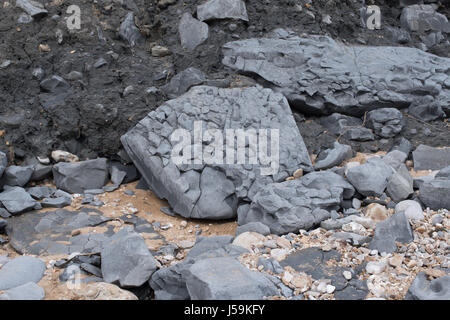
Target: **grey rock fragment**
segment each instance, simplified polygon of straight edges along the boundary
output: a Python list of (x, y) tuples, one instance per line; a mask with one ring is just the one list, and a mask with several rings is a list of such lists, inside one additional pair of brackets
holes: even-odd
[(1, 185), (16, 186), (22, 187), (29, 182), (34, 170), (33, 166), (14, 166), (14, 165), (6, 168), (3, 175), (1, 179)]
[(203, 72), (195, 68), (191, 67), (179, 73), (171, 79), (169, 83), (165, 85), (161, 88), (166, 95), (171, 99), (173, 99), (179, 96), (188, 91), (191, 87), (202, 84), (207, 80)]
[(444, 209), (450, 208), (450, 178), (438, 178), (427, 182), (425, 182), (420, 185), (419, 192), (419, 197), (422, 202), (428, 207), (433, 210)]
[(188, 291), (192, 300), (259, 300), (270, 296), (277, 295), (278, 291), (274, 284), (266, 277), (262, 273), (251, 271), (242, 265), (235, 259), (228, 257), (214, 258), (201, 260), (193, 264), (189, 270), (189, 274), (186, 282)]
[(53, 166), (53, 175), (56, 186), (61, 189), (70, 193), (82, 193), (86, 190), (91, 189), (101, 189), (106, 183), (109, 176), (107, 163), (107, 159), (103, 158), (99, 158), (97, 159), (84, 161), (73, 163), (68, 163), (60, 162)]
[(0, 193), (0, 201), (3, 205), (8, 211), (9, 213), (14, 214), (21, 213), (30, 210), (35, 209), (39, 209), (40, 207), (39, 203), (34, 200), (23, 188), (19, 187), (12, 187), (7, 190)]
[(248, 17), (245, 2), (241, 0), (210, 0), (205, 3), (197, 7), (197, 15), (198, 19), (202, 21), (214, 19), (224, 19), (228, 18), (235, 19), (240, 19), (248, 22)]
[(60, 197), (56, 198), (47, 198), (42, 201), (41, 204), (43, 208), (62, 208), (71, 205), (71, 199), (69, 198), (63, 197)]
[(424, 32), (432, 30), (435, 31), (450, 32), (450, 24), (447, 19), (445, 15), (438, 13), (432, 5), (412, 5), (404, 8), (401, 15), (400, 19), (402, 27), (407, 29), (411, 31)]
[(367, 127), (373, 129), (376, 134), (384, 138), (390, 138), (395, 136), (400, 133), (403, 128), (404, 124), (403, 116), (399, 110), (392, 108), (383, 108), (374, 110), (367, 113), (366, 124)]
[(128, 42), (130, 46), (134, 46), (140, 43), (143, 39), (143, 38), (135, 24), (134, 20), (134, 16), (133, 12), (129, 12), (121, 24), (119, 30), (119, 36), (124, 40)]
[(47, 15), (48, 12), (40, 2), (28, 0), (16, 0), (16, 6), (20, 8), (33, 18), (39, 19)]
[(395, 203), (406, 199), (414, 192), (413, 185), (413, 179), (405, 165), (401, 165), (399, 169), (397, 169), (395, 173), (389, 178), (386, 190), (387, 193)]
[(352, 157), (353, 154), (351, 146), (347, 145), (340, 144), (339, 142), (335, 141), (332, 149), (328, 149), (320, 152), (316, 160), (314, 167), (317, 170), (328, 169), (340, 165), (344, 161)]
[(242, 233), (249, 232), (255, 232), (261, 234), (265, 236), (270, 234), (270, 228), (268, 227), (264, 224), (260, 222), (253, 222), (240, 226), (236, 229), (236, 233), (235, 237)]
[(121, 287), (138, 287), (150, 279), (151, 275), (157, 270), (156, 261), (148, 250), (143, 237), (127, 228), (124, 228), (110, 238), (110, 242), (105, 245), (101, 253), (101, 261), (102, 259), (101, 269), (104, 281), (110, 283), (119, 283)]
[(439, 170), (444, 168), (450, 165), (450, 148), (436, 148), (420, 144), (413, 152), (414, 170)]
[(412, 230), (408, 220), (403, 212), (398, 212), (393, 215), (389, 218), (383, 221), (378, 223), (375, 229), (374, 237), (370, 244), (370, 249), (375, 249), (379, 252), (393, 253), (397, 251), (397, 248), (395, 242), (408, 243), (414, 239)]
[(189, 51), (193, 50), (208, 39), (209, 33), (209, 28), (207, 24), (196, 19), (192, 17), (191, 13), (184, 13), (180, 21), (179, 26), (179, 32), (181, 44), (183, 48)]
[(363, 195), (368, 196), (381, 196), (388, 184), (388, 180), (393, 173), (393, 169), (389, 166), (380, 158), (372, 157), (365, 164), (358, 166), (350, 168), (347, 173), (347, 178), (350, 183), (354, 186), (357, 191)]

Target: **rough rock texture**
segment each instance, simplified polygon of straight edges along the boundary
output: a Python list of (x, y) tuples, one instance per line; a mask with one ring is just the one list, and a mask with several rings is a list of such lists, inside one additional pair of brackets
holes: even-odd
[(101, 256), (102, 262), (101, 266), (103, 278), (107, 283), (118, 283), (122, 287), (138, 287), (150, 279), (150, 276), (157, 270), (156, 261), (148, 249), (142, 236), (126, 228), (124, 228), (114, 235), (110, 239), (101, 252)]
[(390, 138), (395, 136), (400, 133), (404, 125), (403, 117), (402, 113), (398, 110), (393, 108), (380, 108), (382, 109), (373, 110), (367, 113), (366, 120), (366, 126), (374, 130), (375, 134), (381, 137), (386, 138)]
[(420, 272), (416, 277), (414, 281), (408, 290), (408, 292), (405, 298), (407, 300), (450, 300), (450, 276), (447, 275), (430, 281), (427, 279), (427, 275), (423, 272)]
[(370, 244), (370, 249), (375, 249), (379, 252), (393, 253), (398, 250), (395, 242), (408, 243), (414, 239), (412, 230), (408, 220), (403, 212), (398, 212), (389, 218), (383, 221), (378, 223), (376, 227), (375, 232), (373, 239)]
[(252, 222), (241, 226), (237, 227), (236, 232), (236, 236), (246, 232), (255, 232), (263, 235), (267, 235), (271, 233), (269, 227), (264, 224), (260, 222)]
[(260, 300), (266, 297), (277, 295), (278, 291), (274, 284), (266, 277), (262, 273), (251, 271), (242, 265), (235, 259), (228, 257), (218, 257), (220, 258), (203, 259), (193, 264), (189, 269), (190, 273), (186, 281), (188, 291), (192, 300)]
[(439, 170), (444, 168), (450, 165), (450, 148), (434, 148), (429, 146), (423, 145), (419, 145), (413, 152), (414, 170)]
[(172, 78), (169, 83), (162, 87), (162, 91), (169, 97), (167, 98), (173, 99), (179, 96), (189, 90), (193, 86), (203, 84), (206, 80), (204, 73), (198, 69), (194, 68), (189, 68), (182, 71)]
[(446, 16), (442, 14), (436, 12), (435, 8), (431, 5), (417, 5), (406, 6), (403, 10), (400, 19), (402, 27), (411, 31), (423, 32), (432, 30), (433, 31), (450, 32), (450, 24)]
[(121, 24), (119, 30), (119, 34), (121, 38), (128, 42), (130, 46), (134, 46), (143, 40), (143, 38), (135, 24), (133, 12), (129, 12)]
[(32, 257), (28, 256), (21, 256), (12, 260), (3, 266), (0, 270), (0, 290), (4, 290), (13, 288), (32, 282), (36, 283), (40, 281), (43, 275), (46, 268), (45, 262), (37, 258)]
[(284, 94), (292, 106), (303, 112), (322, 114), (329, 114), (335, 112), (360, 116), (367, 110), (390, 107), (397, 108), (406, 107), (417, 98), (425, 94), (434, 97), (434, 100), (448, 100), (450, 95), (449, 81), (447, 71), (450, 65), (450, 59), (438, 57), (413, 48), (394, 47), (346, 46), (326, 36), (310, 36), (305, 38), (289, 37), (285, 39), (268, 38), (241, 40), (225, 44), (223, 48), (223, 64), (241, 72), (255, 74), (262, 78), (268, 86)]
[(241, 0), (210, 0), (205, 3), (197, 7), (197, 17), (202, 21), (214, 19), (226, 19), (224, 18), (240, 19), (245, 21), (249, 21), (247, 14), (245, 2)]
[(1, 185), (16, 186), (22, 187), (28, 183), (33, 173), (34, 169), (32, 166), (10, 166), (6, 168), (0, 182)]
[(405, 165), (402, 164), (398, 170), (396, 170), (394, 174), (389, 178), (386, 190), (387, 193), (395, 203), (406, 199), (414, 192), (413, 187), (413, 179)]
[(29, 15), (33, 18), (38, 19), (39, 19), (47, 15), (48, 11), (44, 9), (44, 6), (40, 3), (36, 1), (22, 0), (17, 0), (16, 2), (16, 6), (22, 9)]
[(300, 179), (277, 183), (270, 184), (261, 188), (254, 198), (250, 206), (245, 210), (239, 211), (238, 224), (243, 225), (252, 222), (260, 222), (267, 225), (273, 234), (285, 234), (291, 232), (298, 232), (299, 229), (308, 229), (318, 224), (322, 221), (330, 218), (329, 210), (334, 210), (339, 208), (343, 198), (348, 199), (352, 197), (354, 193), (354, 188), (341, 176), (329, 171), (322, 171), (308, 174)]
[(107, 158), (97, 158), (99, 159), (90, 160), (74, 163), (59, 163), (53, 166), (53, 174), (55, 183), (58, 188), (71, 193), (82, 193), (86, 190), (93, 189), (100, 189), (105, 185), (108, 180), (109, 174), (107, 162)]
[[(203, 86), (193, 88), (181, 97), (167, 102), (146, 117), (135, 127), (121, 138), (123, 145), (152, 190), (158, 197), (167, 199), (174, 211), (184, 217), (216, 219), (232, 218), (236, 216), (239, 203), (243, 201), (250, 202), (260, 185), (282, 180), (299, 168), (309, 171), (313, 170), (308, 153), (297, 128), (286, 100), (271, 90), (258, 87), (227, 89)], [(271, 142), (276, 141), (274, 133), (268, 129), (279, 129), (279, 169), (274, 168), (276, 161), (266, 162), (256, 160), (256, 164), (238, 164), (235, 157), (229, 161), (225, 150), (221, 156), (219, 152), (216, 156), (220, 160), (212, 161), (207, 156), (202, 163), (202, 155), (207, 154), (198, 143), (208, 128), (217, 128), (226, 141), (225, 129), (264, 130)], [(183, 155), (185, 164), (174, 164), (172, 154), (179, 156), (181, 142), (186, 139), (175, 135), (174, 142), (170, 138), (176, 129), (185, 129), (187, 133), (186, 142), (191, 145), (191, 131), (197, 132), (196, 143), (193, 157), (188, 151)], [(221, 150), (225, 149), (223, 142), (218, 138), (217, 143)], [(258, 139), (261, 145), (263, 139)], [(221, 160), (225, 164), (218, 164)]]

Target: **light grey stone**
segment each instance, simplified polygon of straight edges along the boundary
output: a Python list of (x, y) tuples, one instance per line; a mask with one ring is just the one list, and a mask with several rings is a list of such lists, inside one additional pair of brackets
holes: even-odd
[(207, 24), (196, 19), (192, 17), (191, 13), (184, 13), (180, 21), (178, 30), (179, 30), (181, 45), (185, 50), (191, 51), (207, 40), (209, 35), (209, 28)]
[(45, 290), (33, 282), (29, 282), (22, 285), (5, 291), (1, 296), (0, 294), (0, 300), (43, 300), (45, 297)]
[(40, 281), (43, 275), (46, 268), (45, 262), (37, 258), (29, 256), (21, 256), (12, 260), (3, 266), (0, 270), (0, 290), (5, 290), (13, 288), (26, 284), (30, 282), (36, 283)]
[(413, 152), (414, 170), (440, 170), (450, 165), (450, 147), (444, 148), (436, 148), (420, 144)]
[(235, 19), (240, 19), (248, 22), (248, 17), (245, 2), (241, 0), (210, 0), (205, 3), (197, 7), (197, 15), (198, 19), (202, 21), (216, 19), (224, 19), (228, 18)]
[(425, 272), (420, 272), (416, 277), (414, 281), (409, 288), (405, 300), (450, 300), (450, 276), (447, 275), (433, 280), (429, 281)]
[(328, 149), (324, 151), (320, 152), (314, 166), (315, 169), (318, 170), (328, 169), (340, 165), (344, 161), (352, 157), (353, 154), (351, 146), (347, 145), (340, 144), (339, 142), (335, 141), (332, 149)]
[(29, 210), (36, 209), (40, 208), (39, 203), (32, 198), (23, 188), (19, 187), (12, 187), (7, 190), (0, 193), (0, 201), (3, 205), (8, 211), (9, 213), (14, 214), (21, 213)]

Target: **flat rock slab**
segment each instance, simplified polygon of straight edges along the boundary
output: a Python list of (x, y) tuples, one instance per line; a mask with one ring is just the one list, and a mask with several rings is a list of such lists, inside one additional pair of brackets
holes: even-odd
[[(88, 232), (72, 236), (73, 231), (85, 228), (100, 226), (106, 226), (107, 222), (113, 219), (104, 217), (100, 211), (94, 209), (86, 208), (79, 211), (70, 211), (62, 209), (54, 211), (40, 212), (31, 212), (10, 218), (8, 221), (7, 233), (11, 244), (15, 250), (22, 254), (46, 255), (61, 254), (70, 254), (75, 252), (84, 253), (97, 253), (102, 251), (104, 241), (109, 241), (109, 239), (114, 233), (113, 226), (108, 226), (104, 233), (98, 232)], [(137, 232), (148, 233), (156, 233), (150, 224), (145, 220), (134, 216), (128, 219), (125, 215), (120, 217), (124, 222), (134, 226)]]
[(330, 279), (332, 285), (336, 287), (335, 298), (341, 300), (348, 300), (352, 299), (359, 300), (364, 299), (368, 292), (366, 285), (362, 282), (355, 279), (348, 281), (344, 278), (343, 273), (345, 271), (350, 271), (350, 269), (326, 264), (330, 260), (340, 261), (341, 257), (340, 253), (335, 250), (328, 251), (326, 252), (317, 247), (311, 247), (293, 253), (279, 263), (283, 267), (289, 266), (299, 272), (303, 272), (309, 275), (315, 280)]
[(0, 270), (0, 290), (5, 290), (13, 288), (26, 284), (30, 282), (36, 283), (40, 281), (43, 275), (46, 268), (45, 262), (37, 258), (32, 257), (28, 256), (22, 256), (14, 259), (4, 265)]
[(274, 284), (262, 273), (251, 271), (238, 262), (236, 259), (228, 257), (213, 258), (201, 260), (192, 265), (189, 270), (190, 274), (187, 279), (187, 288), (192, 300), (259, 300), (271, 296), (278, 295), (278, 291)]
[(418, 274), (408, 290), (407, 294), (405, 298), (407, 300), (450, 300), (450, 276), (448, 275), (429, 281), (425, 273), (423, 272)]
[[(198, 86), (192, 88), (185, 94), (160, 106), (157, 110), (151, 112), (132, 129), (121, 138), (122, 143), (136, 166), (145, 178), (149, 186), (158, 197), (167, 199), (174, 212), (188, 218), (219, 219), (233, 218), (237, 215), (238, 206), (245, 201), (249, 202), (261, 186), (276, 181), (282, 181), (300, 167), (308, 172), (313, 170), (308, 152), (297, 127), (286, 99), (281, 94), (259, 87), (224, 89), (206, 86)], [(255, 164), (249, 164), (248, 156), (244, 165), (233, 157), (232, 161), (226, 158), (226, 149), (236, 150), (237, 144), (234, 137), (226, 140), (227, 132), (240, 129), (247, 133), (250, 129), (264, 131), (271, 142), (267, 146), (270, 150), (272, 141), (277, 139), (272, 129), (279, 133), (279, 165), (277, 169), (274, 161), (267, 161), (265, 166), (260, 155)], [(205, 135), (213, 133), (208, 129), (215, 129), (214, 134), (220, 134), (224, 139), (216, 138), (217, 145), (223, 150), (223, 154), (212, 152), (220, 160), (202, 159), (207, 150), (202, 153), (200, 140)], [(240, 154), (244, 150), (248, 155), (253, 142), (239, 148)], [(191, 149), (186, 149), (186, 154), (178, 155), (183, 146), (182, 142), (186, 142)], [(192, 131), (196, 135), (192, 146)], [(172, 153), (180, 160), (175, 163)], [(224, 142), (233, 146), (226, 148)], [(258, 143), (263, 146), (261, 137)], [(177, 136), (182, 133), (188, 137)]]
[(241, 0), (210, 0), (205, 3), (197, 7), (197, 15), (198, 19), (202, 21), (214, 19), (227, 19), (225, 18), (240, 19), (248, 22), (248, 17), (245, 2)]
[(23, 285), (7, 290), (6, 290), (4, 294), (0, 295), (0, 300), (43, 300), (45, 297), (45, 290), (34, 282), (30, 282)]
[(450, 65), (450, 59), (436, 56), (414, 48), (378, 46), (347, 46), (328, 37), (315, 35), (306, 37), (283, 37), (251, 39), (230, 42), (223, 46), (223, 64), (244, 73), (252, 73), (266, 81), (268, 87), (284, 94), (292, 106), (304, 113), (324, 114), (339, 113), (362, 116), (365, 112), (373, 109), (389, 107), (396, 108), (408, 107), (410, 103), (424, 95), (430, 95), (433, 101), (446, 105), (450, 99), (450, 84), (448, 72)]

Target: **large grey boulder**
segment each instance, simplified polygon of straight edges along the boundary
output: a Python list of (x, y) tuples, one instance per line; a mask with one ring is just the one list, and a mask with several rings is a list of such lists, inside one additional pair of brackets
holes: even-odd
[(349, 168), (347, 174), (347, 179), (356, 189), (360, 194), (367, 196), (381, 196), (388, 185), (388, 180), (394, 172), (393, 168), (388, 165), (381, 159), (377, 157), (373, 157), (368, 159), (365, 164), (358, 166)]
[[(283, 180), (300, 167), (306, 172), (312, 171), (312, 165), (306, 148), (285, 98), (269, 89), (258, 87), (224, 89), (206, 86), (196, 86), (178, 98), (165, 103), (156, 110), (151, 112), (133, 128), (120, 138), (126, 150), (154, 193), (161, 198), (167, 199), (174, 212), (184, 217), (210, 219), (222, 219), (235, 217), (239, 206), (250, 202), (253, 197), (262, 185)], [(236, 134), (240, 128), (244, 134), (260, 132), (258, 140), (247, 144), (236, 142)], [(260, 146), (258, 156), (251, 165), (248, 156), (240, 160), (236, 158), (236, 146), (240, 155), (255, 151), (257, 142)], [(267, 148), (274, 150), (269, 160), (262, 155)], [(264, 133), (272, 141), (264, 148)], [(277, 134), (279, 134), (279, 145), (278, 160), (276, 149)], [(215, 143), (211, 144), (212, 135), (216, 137)], [(224, 139), (227, 147), (224, 149)]]
[(108, 182), (109, 172), (106, 158), (99, 158), (97, 159), (71, 163), (60, 162), (53, 166), (53, 170), (54, 182), (58, 188), (71, 193), (82, 193), (86, 190), (93, 189), (100, 189)]
[(448, 275), (429, 281), (425, 272), (420, 272), (416, 277), (414, 281), (409, 288), (406, 296), (404, 300), (450, 300), (450, 276)]
[(145, 241), (142, 236), (131, 230), (131, 228), (124, 228), (112, 236), (101, 252), (101, 269), (104, 281), (110, 283), (117, 283), (122, 287), (138, 287), (145, 283), (157, 269), (156, 262), (146, 245)]
[(178, 30), (179, 30), (180, 39), (182, 47), (187, 50), (191, 51), (208, 39), (209, 33), (209, 28), (207, 24), (196, 19), (192, 17), (191, 13), (184, 13), (180, 21)]
[(432, 5), (412, 5), (404, 8), (401, 15), (400, 19), (402, 27), (411, 31), (424, 32), (431, 31), (450, 32), (450, 24), (446, 16), (442, 14), (438, 13)]
[(373, 110), (367, 113), (366, 120), (366, 126), (374, 130), (375, 134), (381, 137), (386, 138), (391, 138), (395, 136), (400, 133), (404, 125), (403, 115), (400, 111), (394, 108), (380, 108), (382, 109)]
[(335, 141), (332, 149), (328, 149), (320, 152), (316, 160), (314, 167), (317, 170), (328, 169), (340, 165), (344, 161), (352, 157), (353, 154), (351, 146), (342, 144), (338, 143), (340, 142)]
[(322, 171), (308, 174), (301, 178), (301, 179), (269, 184), (261, 188), (254, 198), (252, 203), (247, 209), (239, 212), (238, 223), (242, 225), (252, 222), (260, 222), (266, 225), (270, 228), (271, 233), (280, 235), (292, 232), (298, 232), (299, 229), (309, 229), (330, 217), (329, 211), (339, 209), (342, 199), (350, 199), (354, 193), (354, 188), (341, 176), (329, 171)]
[(374, 237), (370, 244), (370, 249), (375, 249), (381, 252), (391, 253), (396, 252), (397, 248), (395, 242), (406, 243), (412, 242), (414, 238), (412, 230), (408, 220), (403, 212), (398, 212), (393, 215), (389, 218), (383, 221), (378, 223), (375, 229)]
[(278, 295), (278, 291), (275, 285), (262, 273), (251, 271), (238, 262), (237, 260), (229, 257), (214, 258), (201, 260), (193, 264), (189, 269), (190, 273), (186, 282), (188, 291), (192, 300), (260, 300), (267, 297)]
[(442, 118), (445, 118), (446, 115), (442, 108), (440, 101), (434, 101), (433, 97), (426, 96), (422, 99), (419, 99), (413, 102), (408, 108), (408, 114), (413, 116), (416, 118), (427, 122)]
[(248, 17), (246, 9), (245, 2), (241, 0), (210, 0), (205, 3), (197, 7), (197, 15), (198, 19), (202, 21), (216, 19), (224, 19), (228, 18), (235, 19), (240, 19), (248, 22)]
[(335, 112), (351, 115), (362, 116), (365, 111), (386, 107), (400, 108), (409, 106), (411, 102), (424, 95), (429, 95), (435, 100), (448, 100), (450, 95), (449, 78), (447, 71), (450, 66), (450, 59), (436, 56), (415, 48), (395, 47), (347, 46), (325, 36), (313, 35), (306, 37), (266, 38), (241, 40), (225, 44), (223, 48), (223, 64), (244, 73), (252, 73), (265, 80), (266, 85), (285, 95), (292, 106), (304, 113), (329, 114)]
[(420, 144), (413, 152), (414, 170), (439, 170), (444, 168), (450, 165), (450, 147), (444, 148), (436, 148)]
[(25, 284), (8, 290), (7, 290), (2, 294), (0, 296), (0, 300), (40, 300), (44, 299), (45, 295), (44, 289), (33, 282), (29, 282)]
[(29, 210), (36, 209), (40, 209), (39, 203), (32, 198), (23, 188), (19, 187), (12, 187), (5, 191), (0, 194), (0, 201), (3, 205), (8, 211), (9, 213), (14, 214), (21, 213)]
[(43, 275), (46, 268), (45, 262), (37, 258), (29, 256), (21, 256), (12, 260), (3, 266), (0, 270), (0, 290), (5, 290), (17, 287), (26, 284), (30, 282), (36, 283), (40, 281)]

